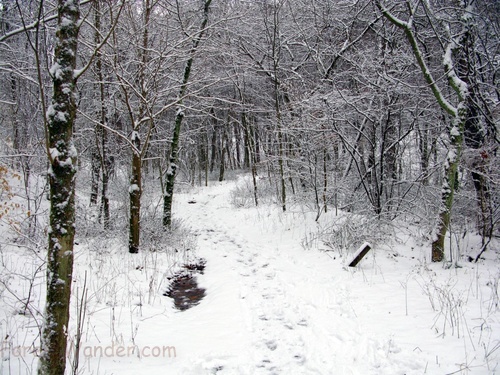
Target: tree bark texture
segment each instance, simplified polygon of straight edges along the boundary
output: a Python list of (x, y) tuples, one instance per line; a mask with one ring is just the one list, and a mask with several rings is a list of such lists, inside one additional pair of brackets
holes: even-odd
[(55, 61), (51, 69), (53, 84), (53, 94), (51, 106), (47, 109), (48, 137), (48, 145), (50, 165), (48, 176), (50, 187), (50, 222), (48, 240), (47, 285), (45, 320), (42, 338), (42, 351), (38, 371), (38, 375), (64, 375), (66, 363), (66, 354), (73, 262), (73, 251), (75, 228), (75, 181), (77, 153), (73, 143), (73, 128), (77, 110), (76, 93), (76, 84), (74, 76), (78, 36), (79, 1), (58, 0), (58, 24), (56, 34)]

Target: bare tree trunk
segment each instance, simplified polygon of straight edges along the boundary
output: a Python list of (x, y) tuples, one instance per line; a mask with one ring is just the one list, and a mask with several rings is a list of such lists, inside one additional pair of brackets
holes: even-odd
[(183, 78), (178, 97), (178, 104), (174, 128), (173, 136), (170, 149), (169, 166), (166, 176), (166, 180), (164, 198), (163, 226), (170, 227), (172, 222), (172, 207), (174, 187), (177, 168), (179, 147), (179, 142), (182, 123), (185, 115), (183, 105), (183, 100), (186, 93), (190, 77), (192, 66), (196, 52), (203, 36), (208, 22), (210, 5), (213, 0), (205, 0), (204, 5), (204, 13), (202, 22), (199, 31), (194, 40), (193, 45), (189, 53), (189, 57), (184, 70)]
[(328, 211), (327, 193), (328, 185), (327, 164), (328, 158), (328, 154), (326, 148), (326, 144), (323, 148), (323, 208), (325, 213), (329, 212)]
[(467, 117), (467, 104), (469, 93), (469, 84), (457, 75), (453, 60), (453, 53), (469, 43), (470, 34), (468, 28), (471, 17), (463, 17), (463, 30), (459, 36), (460, 40), (452, 39), (445, 49), (443, 63), (448, 81), (448, 86), (456, 92), (458, 105), (454, 106), (446, 99), (428, 67), (421, 50), (411, 22), (406, 22), (396, 17), (382, 5), (380, 0), (376, 0), (376, 4), (386, 18), (392, 23), (403, 30), (423, 75), (440, 107), (452, 117), (452, 125), (449, 132), (450, 144), (444, 170), (444, 177), (441, 192), (440, 206), (437, 221), (434, 230), (434, 239), (431, 246), (432, 262), (439, 262), (444, 260), (444, 244), (450, 221), (457, 175), (458, 164), (461, 157), (464, 130)]
[(42, 339), (42, 351), (38, 371), (38, 375), (64, 375), (66, 364), (66, 353), (73, 265), (73, 250), (75, 230), (75, 181), (77, 153), (73, 143), (73, 128), (76, 115), (76, 85), (74, 73), (76, 64), (80, 9), (79, 1), (58, 0), (58, 25), (56, 34), (55, 61), (52, 69), (53, 89), (52, 103), (47, 112), (48, 137), (47, 144), (50, 169), (48, 174), (50, 187), (50, 222), (48, 239), (47, 290), (45, 320)]
[(109, 229), (110, 223), (110, 212), (108, 192), (109, 183), (112, 165), (111, 159), (109, 155), (109, 149), (107, 131), (104, 127), (102, 130), (101, 138), (102, 168), (102, 178), (101, 201), (101, 210), (103, 217), (103, 225), (104, 229)]
[(184, 117), (184, 113), (182, 109), (179, 108), (177, 112), (170, 152), (169, 165), (166, 175), (166, 180), (164, 197), (163, 214), (163, 225), (169, 227), (171, 226), (172, 220), (172, 213), (173, 193), (174, 189), (177, 166), (179, 146), (179, 140), (182, 121)]
[[(97, 137), (96, 142), (96, 148), (98, 152), (99, 164), (97, 167), (97, 178), (99, 175), (99, 168), (102, 173), (101, 203), (100, 212), (103, 217), (103, 225), (104, 229), (109, 229), (109, 199), (107, 195), (111, 164), (109, 157), (109, 150), (107, 129), (105, 127), (107, 124), (107, 117), (105, 88), (103, 72), (102, 55), (101, 51), (97, 51), (96, 56), (96, 72), (98, 83), (98, 90), (100, 97), (99, 119), (100, 123), (96, 128)], [(97, 46), (101, 43), (101, 18), (100, 1), (93, 2), (94, 13), (95, 30), (94, 41)], [(98, 190), (93, 187), (91, 197), (91, 203), (97, 203), (97, 198)], [(94, 183), (94, 177), (92, 182)]]
[(232, 127), (234, 140), (235, 140), (234, 144), (235, 146), (234, 165), (234, 169), (240, 169), (242, 164), (241, 163), (241, 131), (237, 122), (234, 122)]
[[(257, 168), (256, 163), (256, 147), (254, 135), (255, 133), (250, 126), (248, 122), (247, 114), (243, 111), (241, 114), (241, 123), (243, 128), (245, 149), (244, 152), (244, 166), (248, 168), (249, 167), (251, 171), (252, 177), (254, 201), (256, 206), (258, 206)], [(244, 102), (244, 97), (242, 93), (238, 88), (242, 102)]]
[[(278, 164), (279, 168), (280, 188), (280, 198), (283, 211), (286, 211), (286, 184), (284, 172), (284, 159), (285, 149), (283, 131), (282, 127), (282, 123), (281, 110), (279, 100), (279, 92), (278, 83), (275, 77), (274, 87), (275, 91), (275, 106), (277, 126), (278, 150)], [(275, 67), (275, 75), (277, 72), (277, 67)]]
[(417, 140), (420, 153), (420, 162), (422, 178), (422, 185), (427, 186), (429, 182), (429, 163), (430, 159), (429, 138), (429, 129), (422, 129), (420, 124), (417, 124), (416, 128), (417, 132)]
[(141, 206), (142, 184), (142, 161), (140, 153), (140, 147), (141, 147), (139, 134), (135, 130), (132, 134), (131, 142), (134, 144), (134, 149), (132, 155), (132, 167), (129, 190), (130, 210), (129, 237), (129, 253), (139, 253), (140, 237), (140, 212)]
[(450, 221), (457, 176), (458, 166), (462, 150), (463, 136), (463, 132), (466, 116), (466, 109), (462, 107), (458, 111), (458, 115), (452, 128), (457, 130), (456, 132), (452, 130), (450, 136), (450, 144), (446, 164), (445, 162), (444, 178), (441, 193), (441, 205), (439, 211), (437, 224), (435, 229), (436, 233), (435, 237), (432, 243), (432, 262), (439, 262), (444, 260), (444, 247), (446, 235), (449, 228)]
[[(476, 104), (476, 100), (478, 96), (474, 90), (478, 86), (476, 77), (471, 75), (473, 77), (466, 77), (474, 81), (472, 90), (467, 105), (467, 117), (464, 131), (465, 145), (474, 152), (470, 166), (472, 170), (471, 175), (473, 183), (476, 193), (476, 197), (479, 210), (479, 219), (478, 228), (482, 238), (482, 246), (484, 247), (487, 242), (487, 237), (491, 236), (493, 224), (493, 214), (491, 204), (490, 188), (486, 176), (488, 176), (488, 170), (487, 166), (489, 157), (486, 151), (480, 151), (485, 142), (486, 133), (479, 122), (480, 110)], [(463, 64), (465, 72), (469, 73), (467, 68), (470, 66), (470, 62), (464, 60)], [(473, 46), (468, 46), (471, 50)]]
[[(97, 145), (94, 145), (91, 154), (91, 182), (90, 205), (96, 205), (98, 200), (99, 189), (100, 171), (101, 160), (98, 149), (97, 150)], [(95, 127), (96, 139), (96, 143), (98, 138), (99, 125), (96, 125)]]
[[(138, 121), (134, 121), (134, 115), (129, 104), (129, 113), (132, 123), (132, 130), (130, 140), (132, 146), (132, 152), (131, 173), (129, 189), (129, 253), (138, 253), (140, 245), (140, 220), (142, 187), (142, 171), (143, 153), (147, 150), (149, 135), (147, 136), (142, 147), (140, 133), (141, 122), (146, 115), (147, 111), (147, 101), (148, 93), (146, 83), (146, 71), (149, 60), (149, 26), (153, 4), (148, 0), (144, 1), (144, 31), (142, 37), (142, 47), (140, 53), (140, 62), (138, 76), (138, 80), (140, 87), (141, 99), (138, 112)], [(151, 120), (146, 123), (151, 124)]]
[[(8, 107), (10, 107), (11, 111), (10, 115), (12, 123), (12, 147), (15, 153), (21, 153), (21, 137), (20, 132), (21, 126), (18, 115), (19, 109), (18, 89), (17, 80), (14, 74), (12, 72), (10, 76), (11, 88), (11, 94), (12, 104)], [(17, 169), (15, 158), (12, 158), (12, 167)], [(22, 165), (22, 159), (21, 162)]]
[(278, 131), (278, 159), (280, 178), (281, 192), (281, 196), (282, 210), (286, 212), (286, 183), (284, 173), (283, 146), (283, 137), (281, 127)]
[(207, 148), (208, 148), (206, 132), (204, 131), (199, 134), (198, 151), (198, 161), (199, 165), (198, 176), (198, 182), (200, 186), (204, 185), (206, 180), (205, 178), (207, 169), (208, 158), (207, 157)]
[(215, 118), (215, 114), (212, 108), (210, 112), (214, 115), (211, 142), (210, 163), (210, 173), (213, 173), (215, 167), (215, 163), (217, 158), (217, 121)]
[[(225, 127), (223, 125), (222, 130), (220, 142), (220, 151), (219, 178), (219, 182), (221, 182), (224, 180), (224, 176), (226, 167), (226, 154), (228, 154), (227, 149), (227, 136)], [(229, 159), (229, 154), (228, 157)]]

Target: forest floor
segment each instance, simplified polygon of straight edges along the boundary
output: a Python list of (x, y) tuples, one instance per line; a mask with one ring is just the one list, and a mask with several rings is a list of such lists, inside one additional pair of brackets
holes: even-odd
[[(148, 251), (135, 255), (126, 253), (121, 242), (110, 239), (105, 251), (97, 251), (99, 245), (81, 237), (77, 239), (71, 332), (82, 331), (78, 374), (183, 374), (346, 374), (500, 374), (499, 247), (494, 243), (479, 263), (459, 262), (460, 267), (429, 263), (429, 245), (420, 245), (402, 229), (396, 231), (386, 244), (376, 244), (356, 268), (347, 267), (357, 248), (346, 251), (334, 250), (318, 240), (318, 233), (335, 220), (335, 212), (324, 213), (316, 223), (316, 213), (292, 204), (285, 213), (276, 205), (263, 204), (258, 207), (236, 207), (231, 204), (237, 184), (245, 184), (245, 178), (193, 189), (175, 196), (174, 214), (191, 233), (184, 244), (190, 250), (176, 255)], [(35, 272), (41, 261), (28, 252), (15, 255), (13, 249), (4, 245), (2, 252), (3, 277), (0, 304), (0, 331), (3, 341), (0, 374), (27, 374), (36, 369), (36, 351), (19, 352), (36, 340), (44, 298), (43, 276)], [(196, 281), (206, 292), (199, 304), (183, 311), (176, 309), (171, 298), (164, 296), (173, 275), (184, 263), (194, 263), (198, 258), (206, 261), (203, 273), (196, 272)], [(35, 312), (19, 314), (24, 298), (15, 298), (29, 293)], [(478, 254), (473, 238), (461, 243), (465, 253)], [(79, 326), (77, 319), (78, 312), (85, 312)]]

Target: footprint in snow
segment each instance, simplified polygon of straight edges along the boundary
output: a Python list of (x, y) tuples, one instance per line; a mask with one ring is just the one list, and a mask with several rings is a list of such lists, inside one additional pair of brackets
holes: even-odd
[(271, 374), (269, 375), (279, 374), (279, 370), (277, 373), (277, 367), (273, 365), (271, 361), (268, 359), (264, 359), (259, 363), (258, 362), (257, 367), (260, 368), (264, 368), (271, 372)]
[(275, 276), (275, 274), (271, 273), (267, 274), (265, 276), (267, 280), (274, 280)]
[(264, 294), (261, 296), (265, 299), (274, 299), (275, 296), (271, 294)]
[(278, 345), (275, 340), (270, 340), (265, 343), (268, 349), (272, 351), (276, 350), (276, 349)]
[(296, 324), (300, 326), (306, 327), (308, 326), (308, 322), (304, 319), (302, 319)]
[(305, 357), (301, 356), (303, 355), (297, 354), (293, 356), (293, 358), (298, 364), (303, 365), (305, 362)]

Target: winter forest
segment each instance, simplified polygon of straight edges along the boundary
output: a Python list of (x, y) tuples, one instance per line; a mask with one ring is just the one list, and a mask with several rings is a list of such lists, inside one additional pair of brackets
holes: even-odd
[[(500, 112), (500, 2), (493, 0), (0, 0), (0, 330), (1, 374), (499, 374), (500, 348), (500, 190), (499, 136)], [(354, 265), (350, 262), (363, 250), (364, 259)]]

